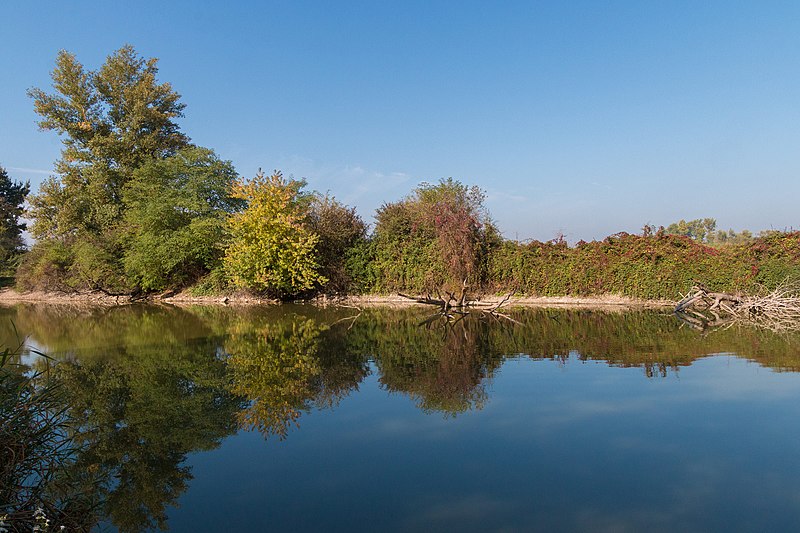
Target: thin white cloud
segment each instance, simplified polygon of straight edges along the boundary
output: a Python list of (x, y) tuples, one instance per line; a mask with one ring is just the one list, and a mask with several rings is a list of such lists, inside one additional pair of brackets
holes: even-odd
[(518, 194), (514, 194), (502, 191), (498, 191), (489, 190), (487, 193), (487, 202), (493, 203), (506, 202), (521, 203), (530, 201), (530, 199), (526, 196)]
[(286, 175), (305, 178), (309, 184), (309, 188), (324, 192), (329, 192), (340, 201), (348, 205), (356, 207), (359, 213), (369, 221), (378, 207), (387, 201), (393, 201), (407, 195), (421, 180), (417, 180), (411, 175), (401, 171), (383, 170), (373, 169), (359, 163), (329, 164), (300, 156), (292, 156), (276, 162)]
[(51, 170), (38, 169), (19, 167), (7, 167), (7, 171), (8, 170), (15, 172), (21, 172), (33, 174), (46, 175), (50, 175), (55, 173)]

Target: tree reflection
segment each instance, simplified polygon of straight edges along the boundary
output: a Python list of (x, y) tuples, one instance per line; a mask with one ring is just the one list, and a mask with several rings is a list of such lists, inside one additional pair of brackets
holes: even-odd
[(230, 335), (225, 344), (235, 394), (246, 397), (250, 403), (239, 415), (241, 426), (284, 439), (299, 422), (302, 415), (312, 410), (334, 407), (341, 399), (354, 390), (369, 372), (369, 360), (373, 361), (380, 373), (379, 383), (385, 390), (407, 394), (424, 412), (438, 412), (451, 416), (484, 406), (488, 398), (485, 384), (502, 361), (492, 346), (497, 335), (491, 323), (480, 320), (467, 320), (436, 330), (419, 328), (419, 310), (368, 310), (355, 321), (340, 321), (337, 313), (291, 313), (279, 315), (254, 310), (226, 326)]
[(215, 448), (224, 437), (237, 430), (236, 414), (244, 405), (243, 400), (231, 392), (225, 361), (218, 350), (222, 340), (193, 313), (165, 308), (132, 306), (112, 309), (47, 306), (19, 306), (15, 317), (20, 330), (31, 334), (33, 342), (61, 360), (55, 367), (55, 375), (69, 400), (74, 445), (78, 446), (73, 465), (65, 475), (77, 480), (83, 473), (101, 508), (100, 512), (120, 531), (127, 532), (166, 527), (166, 512), (186, 489), (192, 476), (186, 462), (187, 453)]
[(102, 481), (96, 490), (104, 504), (105, 513), (120, 531), (137, 531), (166, 525), (166, 511), (186, 489), (191, 476), (190, 469), (184, 465), (187, 453), (215, 448), (221, 439), (236, 430), (235, 414), (242, 406), (241, 400), (230, 393), (224, 364), (216, 355), (216, 347), (208, 342), (165, 346), (153, 346), (125, 351), (112, 359), (65, 361), (58, 365), (58, 374), (70, 396), (78, 431), (76, 441), (82, 449), (74, 468), (96, 473)]
[(300, 415), (315, 408), (331, 408), (352, 390), (357, 388), (358, 384), (369, 372), (366, 358), (351, 356), (342, 349), (342, 338), (339, 332), (311, 318), (296, 314), (288, 314), (280, 317), (250, 317), (233, 325), (225, 345), (233, 384), (232, 391), (247, 398), (250, 402), (249, 407), (241, 411), (238, 416), (242, 427), (259, 430), (265, 437), (274, 436), (284, 439), (293, 426), (297, 426)]
[(800, 335), (779, 335), (763, 330), (736, 327), (702, 334), (690, 328), (682, 328), (670, 313), (655, 311), (621, 312), (543, 309), (526, 311), (514, 316), (522, 323), (514, 335), (518, 341), (516, 350), (536, 359), (567, 358), (571, 354), (580, 360), (597, 360), (616, 366), (641, 368), (647, 377), (664, 376), (691, 364), (699, 358), (722, 353), (737, 354), (757, 361), (764, 366), (780, 371), (800, 371)]
[(349, 349), (371, 354), (380, 374), (379, 382), (387, 391), (407, 394), (424, 412), (441, 412), (448, 416), (483, 407), (487, 400), (486, 381), (501, 362), (490, 348), (490, 324), (480, 320), (463, 320), (453, 325), (447, 324), (440, 328), (428, 329), (420, 326), (419, 309), (409, 310), (371, 310), (356, 322), (348, 333)]
[(285, 439), (291, 426), (296, 423), (302, 412), (310, 410), (315, 396), (315, 378), (322, 374), (317, 356), (320, 328), (310, 319), (284, 321), (266, 325), (256, 330), (248, 330), (244, 333), (232, 332), (231, 338), (226, 343), (226, 350), (231, 354), (227, 361), (233, 378), (232, 392), (247, 397), (250, 401), (249, 407), (239, 412), (238, 417), (243, 426), (257, 429), (266, 436), (273, 434)]
[(369, 360), (373, 361), (380, 373), (379, 383), (388, 391), (408, 394), (423, 411), (452, 415), (483, 406), (487, 400), (485, 381), (502, 361), (488, 347), (493, 329), (489, 323), (481, 321), (464, 321), (446, 329), (431, 331), (418, 327), (418, 310), (373, 310), (365, 311), (356, 321), (340, 321), (343, 311), (309, 311), (279, 315), (254, 312), (227, 326), (230, 336), (225, 345), (235, 393), (247, 397), (252, 404), (239, 417), (245, 427), (257, 429), (265, 435), (285, 438), (303, 414), (312, 410), (334, 407), (341, 399), (354, 390), (369, 373)]
[(403, 345), (391, 352), (387, 352), (378, 359), (381, 373), (380, 383), (389, 391), (405, 393), (416, 401), (417, 406), (425, 412), (437, 411), (452, 416), (473, 409), (482, 409), (488, 398), (484, 382), (497, 365), (486, 360), (478, 348), (479, 342), (472, 329), (462, 322), (453, 328), (444, 331), (443, 339), (424, 348), (422, 353), (418, 352), (420, 345)]

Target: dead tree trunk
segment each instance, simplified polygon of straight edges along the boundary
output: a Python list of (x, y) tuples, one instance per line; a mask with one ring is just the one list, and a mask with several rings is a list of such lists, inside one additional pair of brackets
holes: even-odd
[(457, 297), (453, 292), (445, 291), (446, 299), (441, 295), (441, 291), (437, 291), (437, 297), (432, 297), (429, 293), (424, 297), (411, 296), (401, 293), (397, 294), (402, 297), (418, 303), (438, 307), (438, 311), (422, 323), (427, 324), (438, 318), (442, 318), (448, 321), (459, 320), (473, 312), (496, 318), (501, 318), (517, 323), (510, 317), (498, 311), (509, 302), (513, 295), (509, 294), (497, 301), (482, 301), (468, 297), (468, 285), (465, 280)]
[(739, 323), (748, 323), (776, 331), (796, 330), (800, 328), (800, 285), (784, 282), (771, 292), (760, 296), (744, 296), (725, 293), (711, 292), (702, 284), (695, 285), (690, 293), (676, 304), (675, 313), (682, 321), (697, 329), (702, 330)]

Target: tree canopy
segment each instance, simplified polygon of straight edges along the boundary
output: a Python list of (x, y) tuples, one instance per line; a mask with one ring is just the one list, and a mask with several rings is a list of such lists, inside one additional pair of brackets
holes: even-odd
[(0, 165), (0, 270), (5, 272), (24, 249), (24, 242), (21, 234), (26, 228), (26, 224), (21, 219), (24, 209), (24, 202), (30, 190), (29, 183), (13, 182), (5, 169)]
[(62, 50), (58, 55), (52, 75), (54, 94), (35, 87), (29, 91), (35, 110), (40, 115), (39, 128), (57, 132), (62, 138), (64, 149), (54, 167), (58, 176), (45, 181), (39, 193), (30, 200), (35, 221), (31, 231), (36, 238), (62, 237), (81, 232), (100, 234), (113, 229), (125, 213), (122, 190), (137, 168), (149, 160), (169, 157), (188, 144), (188, 137), (181, 132), (175, 120), (182, 116), (184, 105), (169, 83), (159, 83), (156, 78), (158, 72), (157, 59), (140, 57), (131, 45), (127, 45), (111, 54), (99, 70), (86, 70), (73, 54)]
[(311, 230), (318, 235), (319, 239), (316, 248), (316, 255), (320, 264), (320, 273), (328, 280), (323, 289), (329, 294), (346, 293), (353, 282), (352, 275), (347, 265), (350, 254), (357, 247), (364, 244), (367, 236), (367, 226), (356, 212), (355, 208), (348, 207), (329, 195), (315, 194), (311, 203), (308, 218), (308, 224)]
[(712, 218), (690, 220), (688, 222), (682, 219), (678, 222), (670, 224), (665, 231), (669, 234), (684, 235), (701, 242), (705, 242), (710, 237), (714, 234), (716, 227), (716, 220)]
[(162, 290), (171, 286), (179, 287), (192, 282), (218, 265), (222, 256), (227, 216), (239, 208), (243, 202), (230, 196), (231, 186), (237, 177), (231, 162), (220, 160), (211, 150), (193, 147), (184, 149), (166, 159), (149, 161), (135, 171), (123, 190), (123, 199), (127, 209), (124, 218), (127, 237), (123, 260), (126, 273), (131, 282), (145, 291)]
[(398, 202), (385, 204), (377, 210), (375, 234), (376, 250), (376, 267), (385, 279), (399, 283), (398, 287), (384, 287), (384, 289), (395, 289), (403, 286), (419, 290), (429, 290), (450, 283), (460, 284), (466, 280), (470, 283), (480, 285), (485, 275), (485, 260), (488, 250), (498, 239), (494, 226), (483, 204), (485, 197), (481, 188), (468, 186), (448, 177), (435, 184), (422, 183), (409, 196)]
[(184, 105), (169, 83), (158, 82), (157, 58), (142, 59), (129, 44), (111, 54), (98, 70), (87, 70), (72, 53), (60, 51), (52, 75), (54, 93), (35, 88), (29, 91), (42, 128), (60, 134), (64, 147), (55, 165), (56, 175), (46, 180), (30, 202), (36, 246), (19, 275), (22, 285), (28, 288), (84, 289), (132, 293), (178, 287), (191, 283), (218, 265), (222, 252), (226, 217), (240, 202), (230, 197), (230, 187), (236, 176), (232, 164), (221, 160), (210, 150), (193, 146), (175, 121), (183, 115)]
[(320, 238), (306, 224), (311, 196), (303, 190), (305, 182), (301, 180), (286, 179), (277, 171), (267, 178), (261, 171), (253, 180), (237, 182), (234, 186), (233, 196), (248, 203), (246, 209), (241, 212), (233, 214), (229, 221), (230, 242), (224, 258), (225, 268), (235, 286), (284, 298), (294, 296), (324, 282), (325, 278), (319, 272), (314, 250)]
[[(705, 218), (692, 220), (688, 222), (682, 219), (678, 222), (670, 224), (666, 229), (666, 233), (670, 234), (687, 236), (699, 242), (703, 242), (712, 245), (737, 244), (747, 244), (753, 240), (753, 234), (748, 230), (743, 230), (737, 233), (732, 229), (726, 230), (716, 230), (717, 221), (712, 218)], [(770, 232), (766, 231), (759, 234), (765, 236)]]

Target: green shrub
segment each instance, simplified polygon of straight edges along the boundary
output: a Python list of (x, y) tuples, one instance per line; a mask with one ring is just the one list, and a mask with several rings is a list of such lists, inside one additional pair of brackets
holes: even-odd
[(376, 247), (373, 240), (363, 239), (348, 250), (345, 260), (345, 268), (349, 281), (348, 292), (359, 294), (363, 294), (377, 292), (380, 290), (379, 274), (376, 263)]
[(756, 239), (748, 244), (732, 244), (710, 247), (685, 236), (671, 235), (660, 232), (641, 236), (622, 233), (611, 236), (602, 241), (581, 242), (572, 248), (562, 241), (519, 243), (507, 241), (495, 249), (491, 256), (489, 269), (492, 289), (497, 292), (512, 291), (530, 295), (553, 296), (569, 295), (576, 296), (615, 294), (648, 299), (677, 299), (697, 282), (701, 282), (717, 291), (750, 293), (774, 287), (788, 277), (800, 277), (800, 232), (772, 234)]
[(66, 290), (70, 288), (67, 281), (68, 271), (74, 260), (73, 250), (67, 244), (60, 240), (38, 241), (23, 258), (17, 270), (16, 278), (18, 288), (27, 291), (39, 290), (48, 291)]
[(234, 186), (233, 196), (247, 202), (247, 209), (230, 217), (228, 226), (230, 241), (224, 257), (224, 267), (234, 286), (281, 298), (291, 298), (323, 284), (327, 281), (318, 271), (319, 265), (314, 252), (320, 237), (305, 225), (310, 197), (302, 191), (305, 181), (285, 180), (279, 171), (268, 178), (261, 173), (249, 182), (241, 181)]
[(367, 226), (357, 214), (354, 208), (347, 207), (329, 195), (315, 195), (309, 209), (308, 226), (319, 238), (315, 252), (320, 268), (320, 274), (328, 280), (321, 289), (330, 294), (343, 294), (351, 290), (355, 285), (347, 265), (351, 250), (365, 241)]
[(465, 281), (475, 288), (481, 287), (486, 281), (488, 255), (496, 238), (496, 231), (483, 204), (484, 194), (479, 188), (466, 186), (449, 177), (435, 185), (423, 183), (407, 197), (399, 202), (384, 204), (377, 212), (374, 238), (375, 252), (375, 269), (377, 273), (377, 289), (382, 292), (405, 290), (422, 292), (461, 285)]
[(224, 269), (221, 267), (214, 269), (192, 286), (188, 291), (194, 296), (212, 296), (221, 295), (231, 291), (232, 288), (230, 280)]

